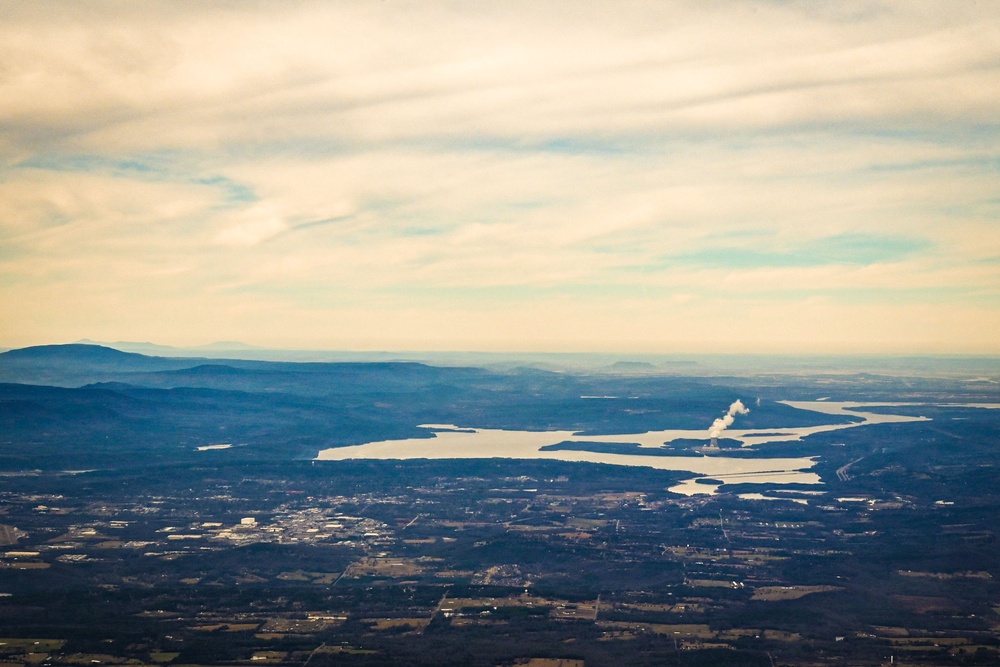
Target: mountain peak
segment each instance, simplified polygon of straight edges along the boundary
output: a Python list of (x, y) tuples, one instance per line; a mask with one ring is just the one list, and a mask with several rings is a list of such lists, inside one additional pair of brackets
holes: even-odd
[(113, 362), (141, 357), (142, 355), (124, 352), (108, 347), (91, 343), (74, 343), (68, 344), (42, 345), (16, 349), (0, 354), (3, 357), (9, 360), (42, 360), (49, 359), (54, 361), (83, 360), (94, 362), (106, 361)]

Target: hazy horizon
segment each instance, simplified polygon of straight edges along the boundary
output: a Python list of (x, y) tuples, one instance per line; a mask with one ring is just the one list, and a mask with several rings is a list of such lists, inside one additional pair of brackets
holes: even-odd
[[(803, 376), (816, 374), (826, 376), (868, 375), (956, 379), (973, 386), (995, 385), (1000, 377), (1000, 355), (953, 354), (901, 355), (885, 354), (695, 353), (652, 354), (597, 352), (390, 350), (302, 349), (256, 347), (237, 341), (219, 341), (191, 347), (171, 347), (149, 342), (80, 340), (43, 346), (56, 356), (51, 359), (58, 365), (73, 358), (51, 349), (67, 345), (96, 345), (145, 356), (191, 361), (192, 365), (255, 362), (308, 363), (418, 363), (430, 366), (480, 368), (502, 373), (531, 369), (545, 372), (640, 377), (728, 377)], [(42, 358), (48, 358), (49, 352), (42, 352)], [(0, 347), (0, 354), (8, 349)]]
[(268, 349), (471, 353), (907, 355), (1000, 354), (1000, 4), (889, 0), (828, 5), (801, 1), (394, 3), (300, 1), (276, 4), (212, 2), (0, 2), (0, 345), (12, 348), (79, 340), (148, 341), (184, 348), (229, 339)]
[(75, 345), (92, 345), (130, 351), (144, 348), (183, 351), (214, 351), (232, 353), (243, 351), (248, 353), (261, 352), (375, 354), (441, 354), (478, 355), (504, 357), (533, 356), (601, 357), (626, 360), (648, 358), (676, 359), (689, 358), (763, 357), (810, 358), (914, 358), (918, 359), (947, 358), (1000, 358), (1000, 353), (926, 352), (922, 353), (890, 352), (794, 352), (790, 351), (716, 352), (635, 352), (610, 350), (606, 351), (525, 349), (521, 350), (386, 348), (286, 347), (263, 346), (236, 340), (217, 340), (187, 345), (171, 345), (155, 341), (101, 340), (84, 338), (70, 341), (49, 341), (17, 346), (0, 344), (0, 350), (10, 350), (37, 347)]

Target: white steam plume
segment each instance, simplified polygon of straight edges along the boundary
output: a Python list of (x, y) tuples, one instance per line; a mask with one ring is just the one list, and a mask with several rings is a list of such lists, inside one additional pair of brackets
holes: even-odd
[(738, 398), (729, 408), (727, 413), (722, 417), (715, 420), (709, 430), (709, 436), (712, 438), (718, 438), (725, 429), (732, 425), (737, 414), (745, 415), (750, 412)]

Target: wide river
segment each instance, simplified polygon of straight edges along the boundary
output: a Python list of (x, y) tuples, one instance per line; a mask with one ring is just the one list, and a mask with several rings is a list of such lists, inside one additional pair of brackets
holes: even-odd
[[(822, 480), (811, 470), (816, 464), (816, 457), (783, 458), (738, 458), (725, 456), (724, 451), (694, 456), (670, 456), (565, 450), (543, 450), (545, 446), (567, 441), (582, 441), (600, 443), (639, 444), (639, 449), (662, 450), (676, 439), (708, 439), (708, 430), (672, 429), (633, 434), (601, 435), (585, 435), (572, 431), (526, 431), (489, 429), (436, 424), (420, 425), (432, 433), (432, 437), (382, 441), (323, 450), (317, 456), (318, 460), (376, 459), (475, 459), (482, 458), (545, 459), (572, 462), (589, 462), (685, 471), (724, 482), (819, 484)], [(725, 431), (724, 438), (739, 441), (743, 447), (756, 447), (767, 443), (800, 441), (810, 435), (875, 424), (925, 421), (929, 418), (894, 414), (881, 414), (864, 411), (868, 407), (885, 407), (921, 404), (812, 401), (782, 401), (790, 407), (833, 415), (858, 417), (858, 422), (805, 427), (790, 427), (744, 430), (731, 428)], [(718, 485), (699, 483), (694, 478), (670, 489), (679, 493), (713, 493)], [(998, 407), (993, 404), (968, 407)]]

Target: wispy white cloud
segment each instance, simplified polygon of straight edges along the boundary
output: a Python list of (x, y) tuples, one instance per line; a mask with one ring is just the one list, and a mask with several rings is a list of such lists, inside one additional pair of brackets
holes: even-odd
[(806, 2), (583, 3), (281, 3), (4, 3), (0, 64), (0, 307), (9, 345), (86, 336), (190, 342), (229, 337), (270, 344), (401, 346), (712, 348), (718, 322), (740, 323), (749, 346), (832, 348), (997, 350), (1000, 234), (996, 234), (1000, 95), (1000, 8), (984, 3), (874, 2), (824, 6)]
[(4, 118), (16, 142), (21, 129), (34, 146), (41, 126), (94, 150), (186, 145), (213, 149), (228, 143), (329, 139), (347, 142), (473, 136), (538, 137), (701, 128), (773, 126), (843, 120), (919, 119), (942, 113), (990, 121), (996, 97), (997, 11), (987, 6), (944, 7), (930, 3), (886, 3), (868, 20), (836, 20), (801, 7), (763, 3), (621, 3), (609, 12), (606, 3), (511, 3), (490, 7), (395, 3), (392, 8), (368, 3), (287, 3), (280, 5), (216, 5), (208, 10), (188, 3), (151, 3), (125, 9), (119, 4), (42, 3), (43, 8), (12, 8), (4, 48)]

